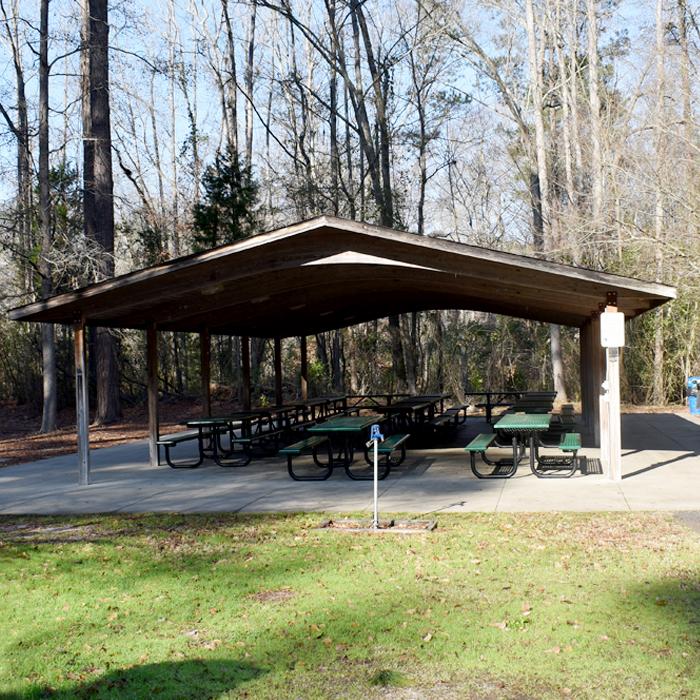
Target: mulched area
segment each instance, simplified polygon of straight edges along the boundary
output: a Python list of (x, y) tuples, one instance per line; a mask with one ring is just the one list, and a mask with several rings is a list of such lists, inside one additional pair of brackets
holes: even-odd
[[(73, 453), (76, 449), (75, 412), (69, 409), (62, 410), (58, 417), (58, 429), (52, 433), (40, 434), (41, 417), (25, 406), (0, 405), (0, 468), (16, 464)], [(122, 421), (110, 425), (90, 427), (90, 448), (97, 449), (116, 446), (147, 438), (147, 419), (146, 406), (124, 408)], [(182, 422), (202, 414), (201, 402), (194, 400), (169, 400), (160, 402), (159, 411), (161, 434), (183, 430)], [(237, 406), (229, 401), (212, 401), (212, 412), (222, 414), (235, 410)]]

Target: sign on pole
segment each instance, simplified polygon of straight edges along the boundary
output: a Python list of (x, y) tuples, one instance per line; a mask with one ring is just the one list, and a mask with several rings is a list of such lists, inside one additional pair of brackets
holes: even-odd
[(375, 530), (379, 529), (378, 504), (378, 448), (379, 442), (383, 441), (384, 437), (380, 431), (380, 426), (376, 424), (371, 425), (370, 443), (373, 443), (373, 476), (374, 498), (374, 507), (372, 527)]

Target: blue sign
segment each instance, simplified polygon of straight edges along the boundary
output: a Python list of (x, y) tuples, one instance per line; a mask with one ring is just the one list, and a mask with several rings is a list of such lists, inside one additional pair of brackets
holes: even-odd
[(370, 440), (376, 440), (383, 441), (384, 437), (380, 431), (380, 426), (377, 424), (372, 424), (371, 429)]

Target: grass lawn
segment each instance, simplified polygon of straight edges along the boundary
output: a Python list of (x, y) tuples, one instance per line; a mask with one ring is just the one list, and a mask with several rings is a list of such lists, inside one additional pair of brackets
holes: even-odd
[(377, 535), (315, 530), (320, 514), (244, 516), (103, 516), (56, 518), (0, 517), (0, 698), (351, 698), (665, 698), (700, 698), (700, 538), (667, 514), (486, 514), (440, 515), (437, 531), (415, 535)]

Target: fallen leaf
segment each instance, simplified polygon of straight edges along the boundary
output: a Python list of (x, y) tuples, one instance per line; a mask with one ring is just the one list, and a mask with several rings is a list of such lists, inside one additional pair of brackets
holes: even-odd
[(507, 627), (507, 622), (503, 621), (502, 622), (498, 622), (490, 623), (489, 627), (499, 628), (497, 629), (505, 630)]
[(433, 637), (432, 633), (430, 632), (427, 633), (427, 634), (422, 637), (423, 641), (428, 642), (430, 642)]
[(545, 650), (545, 653), (561, 654), (561, 648), (558, 646), (553, 647), (553, 648)]

